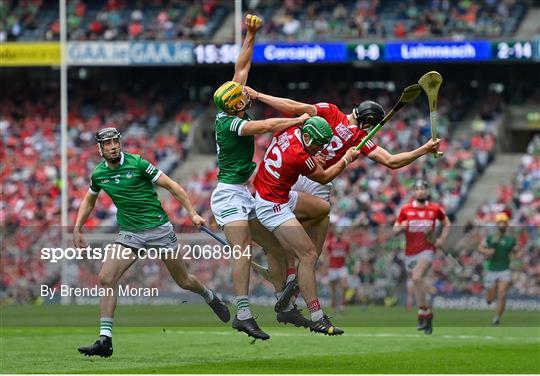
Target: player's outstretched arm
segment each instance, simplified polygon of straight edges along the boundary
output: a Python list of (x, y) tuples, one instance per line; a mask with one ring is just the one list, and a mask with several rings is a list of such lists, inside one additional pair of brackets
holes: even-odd
[(327, 169), (325, 171), (318, 163), (316, 169), (312, 174), (308, 175), (308, 178), (319, 183), (324, 185), (327, 184), (333, 180), (351, 163), (358, 158), (360, 152), (354, 148), (350, 148), (347, 152), (338, 163), (336, 163)]
[(97, 200), (97, 194), (92, 194), (89, 192), (87, 192), (79, 208), (76, 221), (73, 232), (73, 240), (75, 247), (82, 248), (86, 247), (87, 245), (82, 236), (81, 230), (94, 208)]
[(179, 184), (166, 175), (167, 174), (162, 173), (157, 180), (156, 184), (168, 190), (174, 198), (180, 202), (187, 211), (190, 218), (194, 225), (198, 227), (205, 224), (205, 220), (195, 211), (184, 188)]
[(242, 85), (246, 84), (251, 65), (254, 45), (256, 33), (262, 25), (262, 19), (258, 16), (247, 14), (245, 20), (247, 28), (247, 33), (237, 60), (235, 64), (235, 71), (233, 81)]
[(389, 153), (387, 150), (380, 146), (379, 146), (368, 155), (369, 158), (391, 169), (398, 169), (410, 164), (420, 157), (426, 154), (437, 152), (440, 144), (440, 139), (434, 140), (431, 139), (420, 147), (411, 151), (394, 154)]
[(256, 91), (250, 87), (246, 87), (246, 91), (247, 90), (252, 100), (257, 100), (277, 110), (290, 115), (297, 115), (301, 114), (306, 113), (312, 116), (317, 115), (317, 109), (315, 105), (303, 103), (286, 98), (278, 97), (273, 96)]
[(306, 120), (310, 118), (309, 114), (304, 114), (297, 118), (273, 118), (262, 120), (254, 120), (248, 121), (240, 128), (239, 132), (241, 136), (246, 136), (259, 134), (279, 132), (289, 128), (293, 126), (301, 126)]

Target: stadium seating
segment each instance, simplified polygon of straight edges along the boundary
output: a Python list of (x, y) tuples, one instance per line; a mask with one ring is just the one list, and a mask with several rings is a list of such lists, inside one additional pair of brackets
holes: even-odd
[[(258, 38), (262, 41), (285, 40), (289, 41), (336, 40), (366, 38), (446, 38), (485, 37), (490, 38), (513, 35), (527, 12), (527, 3), (520, 1), (505, 1), (501, 0), (477, 2), (463, 1), (428, 1), (410, 0), (406, 1), (386, 0), (381, 1), (353, 0), (342, 1), (332, 0), (319, 1), (297, 0), (245, 1), (247, 11), (260, 13), (266, 22)], [(174, 40), (178, 39), (201, 40), (210, 40), (227, 17), (232, 16), (231, 3), (217, 0), (198, 1), (192, 0), (150, 0), (138, 2), (139, 7), (133, 9), (126, 0), (102, 0), (96, 1), (74, 0), (68, 2), (67, 18), (69, 40)], [(0, 9), (0, 41), (59, 40), (58, 3), (40, 0), (2, 2)]]
[(294, 1), (255, 1), (248, 11), (261, 13), (266, 21), (260, 39), (271, 40), (303, 41), (366, 38), (430, 38), (499, 37), (513, 34), (526, 13), (528, 6), (523, 2), (492, 1), (488, 2), (452, 1), (373, 1), (361, 0), (339, 1)]

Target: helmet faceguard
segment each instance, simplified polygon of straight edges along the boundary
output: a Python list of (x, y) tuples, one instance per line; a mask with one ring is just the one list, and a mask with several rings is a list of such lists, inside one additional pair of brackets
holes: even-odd
[[(251, 102), (250, 97), (246, 89), (239, 83), (232, 81), (227, 81), (216, 90), (213, 97), (214, 102), (220, 111), (232, 114), (240, 112), (245, 110), (251, 106)], [(237, 106), (242, 103), (241, 107)]]
[(428, 199), (429, 193), (428, 188), (429, 190), (429, 185), (427, 181), (423, 179), (417, 179), (414, 184), (415, 195), (415, 199), (420, 202), (422, 203), (426, 201)]
[(362, 129), (367, 130), (372, 128), (378, 124), (384, 117), (385, 113), (383, 107), (378, 103), (370, 100), (362, 101), (359, 105), (355, 105), (352, 112), (353, 116)]
[[(96, 132), (95, 137), (96, 142), (98, 145), (98, 149), (101, 156), (109, 162), (114, 163), (120, 162), (121, 156), (121, 140), (122, 136), (120, 132), (116, 128), (112, 127), (108, 127), (100, 130)], [(111, 157), (104, 154), (103, 144), (106, 140), (117, 139), (120, 145), (120, 149), (117, 157)]]
[(305, 147), (310, 148), (314, 143), (323, 148), (330, 142), (333, 136), (333, 133), (331, 128), (327, 121), (323, 118), (318, 116), (314, 116), (307, 120), (301, 128), (301, 132), (303, 136), (306, 134), (309, 136), (309, 141), (306, 141), (304, 136), (302, 139)]

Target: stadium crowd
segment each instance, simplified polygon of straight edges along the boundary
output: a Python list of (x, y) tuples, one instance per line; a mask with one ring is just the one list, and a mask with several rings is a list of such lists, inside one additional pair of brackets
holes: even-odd
[(359, 38), (413, 38), (417, 39), (428, 38), (449, 37), (458, 39), (468, 37), (497, 37), (512, 34), (518, 27), (527, 10), (525, 2), (494, 0), (477, 2), (440, 0), (424, 1), (409, 0), (405, 1), (363, 0), (337, 1), (278, 0), (270, 1), (251, 0), (247, 2), (248, 11), (260, 12), (267, 21), (263, 27), (260, 39), (299, 41), (348, 39)]
[[(260, 40), (279, 40), (300, 41), (366, 38), (433, 38), (442, 37), (461, 38), (510, 36), (515, 32), (527, 11), (527, 2), (513, 0), (456, 1), (444, 0), (421, 1), (417, 0), (398, 1), (394, 0), (348, 0), (344, 1), (332, 0), (245, 0), (243, 9), (261, 14), (266, 21), (259, 35)], [(72, 40), (205, 40), (210, 41), (227, 17), (233, 17), (233, 2), (218, 0), (149, 0), (139, 1), (133, 6), (127, 0), (69, 0), (67, 10), (68, 38)], [(0, 4), (0, 41), (33, 40), (59, 40), (58, 2), (43, 0), (4, 0)]]
[[(38, 259), (36, 248), (39, 244), (55, 244), (60, 235), (60, 212), (61, 200), (59, 103), (57, 88), (35, 85), (31, 87), (10, 88), (0, 100), (1, 167), (0, 182), (3, 192), (0, 210), (0, 218), (7, 235), (2, 242), (2, 277), (0, 281), (1, 291), (5, 291), (9, 286), (27, 285), (45, 278), (47, 271), (44, 264)], [(183, 161), (185, 154), (182, 141), (186, 137), (179, 131), (181, 127), (175, 126), (176, 138), (157, 131), (170, 119), (174, 125), (181, 120), (183, 125), (192, 118), (191, 112), (184, 107), (174, 109), (170, 106), (175, 97), (169, 93), (160, 93), (138, 88), (147, 95), (142, 95), (134, 88), (126, 89), (118, 96), (111, 91), (107, 95), (90, 85), (73, 93), (68, 116), (68, 136), (69, 222), (74, 223), (81, 200), (88, 189), (90, 172), (100, 160), (94, 141), (94, 131), (104, 126), (115, 126), (124, 132), (124, 147), (131, 152), (142, 154), (166, 172), (171, 172)], [(114, 225), (116, 210), (107, 195), (100, 195), (93, 215), (87, 223), (87, 227)], [(26, 296), (27, 289), (16, 289)]]

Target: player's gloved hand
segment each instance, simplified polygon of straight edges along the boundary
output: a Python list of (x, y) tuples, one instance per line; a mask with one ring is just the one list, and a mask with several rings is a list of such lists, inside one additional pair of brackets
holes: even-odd
[(298, 118), (299, 121), (301, 121), (302, 126), (307, 120), (311, 118), (311, 116), (309, 114), (305, 113), (303, 114), (299, 117)]
[(195, 227), (196, 226), (198, 228), (206, 223), (205, 219), (196, 213), (192, 213), (190, 217), (191, 220)]
[(435, 153), (439, 151), (440, 143), (441, 140), (439, 139), (433, 140), (430, 138), (423, 146), (425, 149), (426, 154), (433, 153)]
[(86, 248), (88, 245), (85, 241), (83, 237), (81, 232), (77, 229), (74, 229), (73, 236), (73, 242), (76, 248)]
[(252, 88), (248, 86), (244, 86), (245, 91), (246, 90), (252, 101), (254, 101), (258, 99), (258, 92)]
[(249, 32), (255, 33), (259, 30), (263, 23), (263, 21), (260, 17), (253, 15), (250, 14), (246, 15), (245, 20), (246, 25)]

